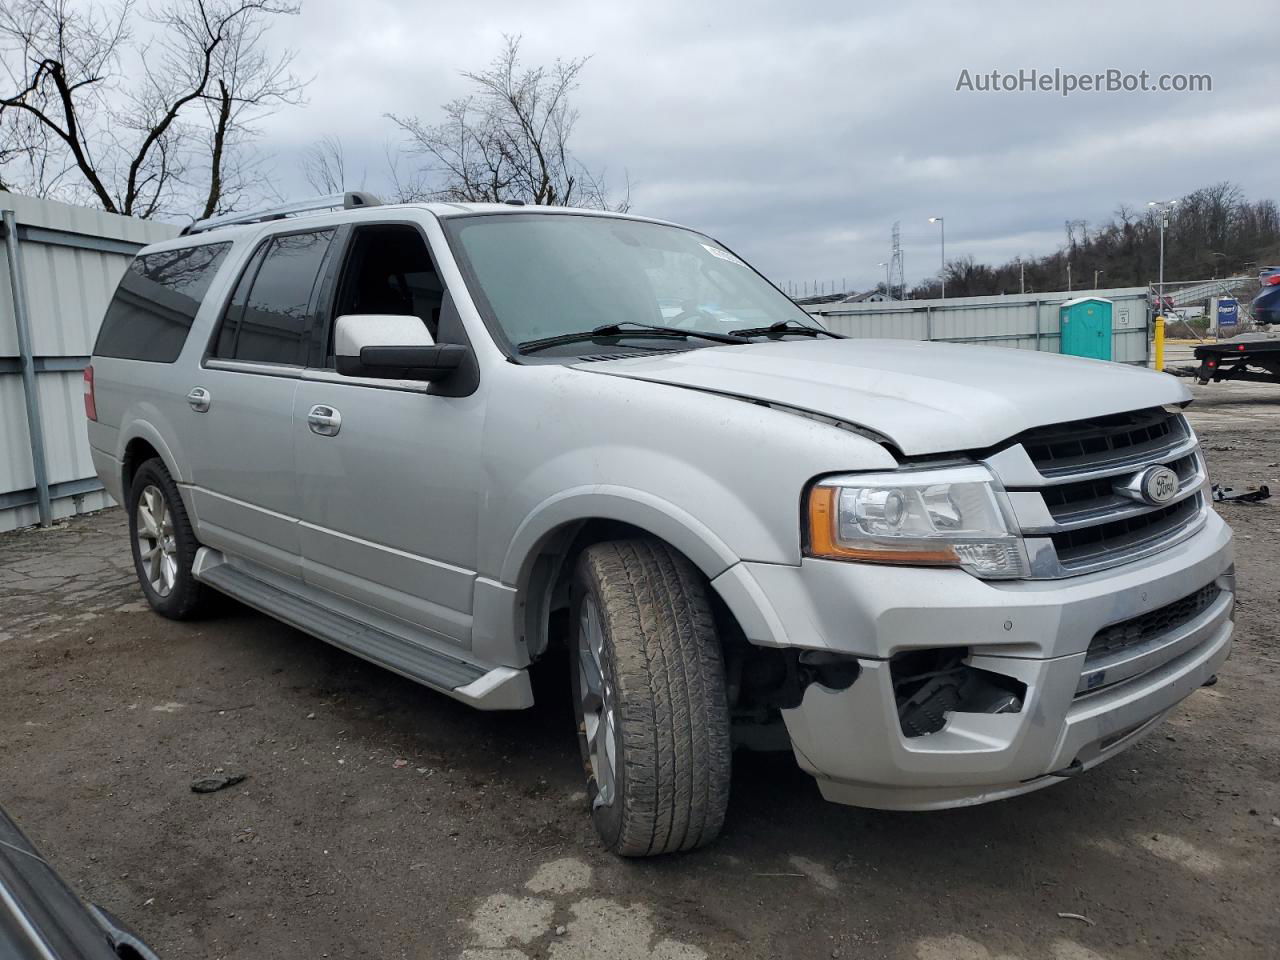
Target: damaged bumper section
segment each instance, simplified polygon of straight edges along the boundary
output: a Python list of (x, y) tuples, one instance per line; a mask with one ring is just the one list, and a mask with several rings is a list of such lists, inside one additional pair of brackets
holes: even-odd
[(717, 580), (716, 587), (735, 610), (751, 597), (762, 616), (743, 626), (750, 641), (767, 646), (796, 646), (842, 653), (857, 663), (856, 679), (840, 690), (811, 681), (796, 705), (782, 711), (795, 756), (830, 801), (887, 809), (924, 810), (976, 804), (1040, 789), (1088, 769), (1132, 745), (1192, 692), (1212, 679), (1229, 653), (1233, 634), (1234, 582), (1229, 532), (1213, 515), (1202, 531), (1182, 544), (1121, 570), (1048, 582), (984, 582), (956, 570), (908, 570), (807, 559), (800, 567), (741, 563)]

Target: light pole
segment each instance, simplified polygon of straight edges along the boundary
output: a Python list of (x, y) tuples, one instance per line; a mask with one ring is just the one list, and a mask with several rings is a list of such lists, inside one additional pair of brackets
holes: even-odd
[(941, 255), (941, 298), (945, 300), (945, 282), (946, 270), (945, 247), (945, 226), (943, 217), (929, 217), (929, 223), (938, 223), (940, 227)]
[(890, 274), (889, 270), (890, 264), (887, 262), (881, 262), (877, 265), (885, 268), (885, 278), (886, 276), (885, 289), (886, 295), (889, 299), (893, 299), (890, 284)]
[(1093, 285), (1093, 289), (1098, 289), (1098, 277), (1105, 272), (1096, 268), (1094, 272)]
[(1160, 211), (1159, 260), (1159, 274), (1158, 285), (1160, 302), (1158, 313), (1155, 319), (1154, 341), (1155, 351), (1155, 369), (1162, 373), (1164, 368), (1164, 318), (1165, 306), (1164, 283), (1164, 234), (1168, 224), (1167, 211), (1176, 204), (1176, 200), (1168, 201), (1150, 201), (1148, 207), (1158, 207)]
[(1168, 211), (1176, 204), (1177, 200), (1153, 201), (1148, 203), (1148, 207), (1157, 207), (1160, 211), (1159, 256), (1159, 276), (1158, 285), (1160, 301), (1160, 315), (1163, 316), (1165, 307), (1164, 290), (1164, 264), (1165, 230), (1168, 225)]

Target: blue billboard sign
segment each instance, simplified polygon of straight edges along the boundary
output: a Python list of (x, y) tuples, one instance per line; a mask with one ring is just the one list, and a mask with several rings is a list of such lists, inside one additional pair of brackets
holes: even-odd
[(1222, 297), (1218, 299), (1217, 314), (1217, 322), (1219, 327), (1234, 326), (1238, 325), (1239, 311), (1239, 301), (1235, 298)]

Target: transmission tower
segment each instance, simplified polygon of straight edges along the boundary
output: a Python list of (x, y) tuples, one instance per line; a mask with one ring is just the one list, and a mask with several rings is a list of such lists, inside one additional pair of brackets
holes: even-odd
[(889, 288), (887, 292), (891, 299), (905, 299), (904, 260), (900, 240), (900, 222), (894, 222), (892, 232), (892, 246), (888, 280)]

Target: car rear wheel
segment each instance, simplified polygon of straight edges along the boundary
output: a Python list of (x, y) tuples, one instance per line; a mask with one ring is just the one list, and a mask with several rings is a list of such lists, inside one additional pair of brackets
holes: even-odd
[(136, 573), (146, 599), (155, 612), (174, 619), (186, 619), (196, 614), (205, 600), (206, 590), (192, 575), (192, 565), (200, 545), (196, 539), (176, 484), (159, 458), (153, 458), (143, 463), (135, 473), (130, 489), (128, 507), (130, 538)]
[(572, 588), (572, 679), (578, 731), (594, 826), (607, 848), (622, 856), (647, 856), (692, 849), (714, 840), (722, 828), (729, 795), (730, 743), (724, 669), (705, 579), (687, 559), (659, 540), (639, 539), (592, 545), (579, 557)]

